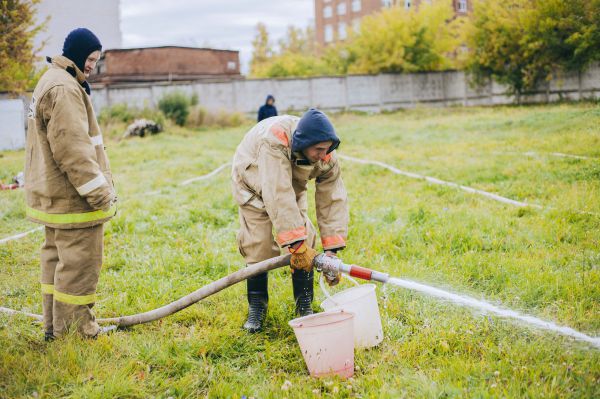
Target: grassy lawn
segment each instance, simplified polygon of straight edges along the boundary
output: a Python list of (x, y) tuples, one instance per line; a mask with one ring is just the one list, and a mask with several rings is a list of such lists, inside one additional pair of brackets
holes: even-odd
[[(335, 116), (335, 125), (342, 140), (341, 153), (357, 157), (382, 161), (403, 170), (420, 173), (548, 207), (544, 210), (519, 208), (458, 190), (396, 175), (378, 166), (343, 162), (344, 178), (351, 201), (351, 223), (348, 247), (341, 255), (346, 261), (474, 296), (562, 324), (596, 337), (600, 333), (600, 108), (597, 103), (527, 107), (419, 109), (375, 116), (350, 114)], [(243, 397), (479, 397), (600, 397), (600, 351), (590, 345), (448, 304), (403, 289), (378, 287), (385, 341), (377, 348), (356, 351), (356, 372), (353, 380), (310, 379), (288, 321), (294, 316), (290, 271), (271, 272), (269, 313), (265, 333), (250, 336), (240, 329), (246, 315), (245, 284), (239, 284), (171, 317), (87, 342), (73, 335), (50, 344), (43, 343), (41, 327), (23, 317), (0, 317), (0, 397)], [(107, 141), (121, 205), (117, 217), (106, 226), (104, 267), (100, 279), (96, 314), (102, 317), (136, 313), (163, 305), (243, 266), (236, 247), (237, 210), (230, 193), (228, 170), (211, 179), (177, 187), (180, 181), (209, 172), (229, 160), (248, 126), (234, 129), (199, 131), (170, 128), (167, 133), (141, 139)], [(0, 306), (41, 313), (38, 254), (43, 235), (38, 231), (21, 240), (0, 244)], [(24, 219), (23, 192), (0, 192), (0, 239), (36, 227)], [(5, 180), (22, 169), (24, 152), (0, 152), (0, 180)], [(593, 159), (573, 159), (550, 156), (551, 151), (588, 156)], [(324, 297), (316, 286), (315, 310)], [(520, 155), (535, 150), (536, 156)]]

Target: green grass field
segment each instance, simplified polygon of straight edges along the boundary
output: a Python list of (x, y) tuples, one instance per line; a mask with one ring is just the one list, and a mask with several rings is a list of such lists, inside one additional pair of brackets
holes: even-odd
[[(600, 108), (596, 103), (527, 107), (420, 109), (375, 116), (348, 114), (334, 117), (344, 154), (382, 161), (404, 170), (424, 174), (552, 208), (543, 210), (511, 206), (462, 191), (396, 175), (380, 167), (343, 162), (344, 177), (351, 201), (350, 238), (342, 257), (349, 262), (467, 294), (566, 325), (593, 336), (600, 336)], [(238, 397), (419, 397), (434, 398), (457, 397), (600, 397), (600, 351), (590, 345), (391, 287), (378, 289), (385, 340), (378, 348), (356, 351), (356, 371), (353, 380), (310, 379), (288, 321), (294, 316), (289, 269), (271, 273), (269, 314), (265, 333), (250, 336), (240, 329), (246, 315), (245, 284), (239, 284), (169, 318), (87, 342), (73, 335), (50, 344), (42, 342), (42, 328), (25, 317), (0, 316), (0, 397), (147, 398)], [(215, 131), (170, 130), (157, 136), (123, 141), (111, 139), (107, 145), (121, 204), (117, 217), (106, 226), (104, 263), (95, 311), (101, 317), (135, 313), (158, 307), (244, 266), (236, 247), (237, 209), (231, 197), (228, 170), (212, 179), (178, 187), (180, 181), (207, 173), (230, 159), (247, 127)], [(41, 313), (38, 254), (43, 235), (38, 231), (21, 240), (0, 244), (0, 306)], [(36, 227), (24, 219), (23, 192), (0, 192), (0, 239)], [(5, 180), (22, 169), (24, 152), (0, 153), (0, 180)], [(592, 159), (574, 159), (551, 156), (551, 151), (588, 156)], [(324, 297), (316, 286), (315, 310)], [(157, 195), (142, 194), (157, 189)]]

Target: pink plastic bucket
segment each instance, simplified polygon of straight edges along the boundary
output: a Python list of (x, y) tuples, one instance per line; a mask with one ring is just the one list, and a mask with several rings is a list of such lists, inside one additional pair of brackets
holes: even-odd
[(354, 314), (342, 311), (334, 311), (315, 314), (291, 320), (288, 324), (293, 328), (307, 367), (311, 376), (318, 377), (336, 374), (346, 379), (354, 374)]

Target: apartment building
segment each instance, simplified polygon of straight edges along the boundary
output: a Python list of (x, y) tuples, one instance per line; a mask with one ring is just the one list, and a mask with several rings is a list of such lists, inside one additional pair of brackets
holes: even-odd
[[(317, 42), (321, 45), (326, 45), (337, 41), (341, 41), (345, 40), (349, 29), (357, 30), (363, 17), (377, 12), (384, 8), (395, 6), (402, 7), (408, 9), (419, 6), (420, 3), (429, 2), (433, 0), (315, 0), (315, 29)], [(457, 15), (466, 14), (472, 11), (472, 4), (473, 0), (450, 0)]]

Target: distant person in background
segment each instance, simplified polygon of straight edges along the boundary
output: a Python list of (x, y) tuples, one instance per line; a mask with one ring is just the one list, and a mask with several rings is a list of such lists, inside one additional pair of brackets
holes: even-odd
[(270, 117), (277, 116), (278, 114), (276, 107), (274, 106), (275, 100), (275, 99), (272, 95), (268, 95), (265, 104), (259, 108), (257, 122), (259, 122)]

